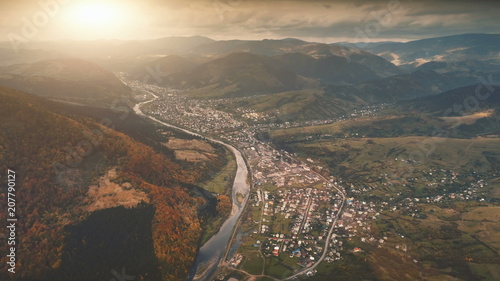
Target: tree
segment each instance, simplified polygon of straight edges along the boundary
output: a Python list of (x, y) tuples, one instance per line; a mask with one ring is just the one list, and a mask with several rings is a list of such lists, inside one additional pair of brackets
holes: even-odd
[(219, 215), (224, 216), (228, 215), (231, 212), (232, 206), (230, 199), (225, 195), (219, 195), (217, 198), (217, 204), (216, 209)]

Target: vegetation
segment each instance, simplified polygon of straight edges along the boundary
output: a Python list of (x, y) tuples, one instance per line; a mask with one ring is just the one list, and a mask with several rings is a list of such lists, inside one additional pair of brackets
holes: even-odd
[[(427, 107), (425, 99), (412, 103), (406, 103), (381, 111), (375, 116), (368, 116), (345, 120), (323, 125), (274, 130), (270, 132), (270, 140), (278, 147), (295, 153), (300, 157), (314, 159), (316, 164), (324, 167), (321, 172), (342, 180), (349, 196), (382, 206), (381, 202), (389, 202), (390, 208), (381, 210), (381, 217), (372, 222), (369, 233), (386, 238), (383, 247), (377, 247), (353, 237), (344, 243), (344, 249), (363, 248), (361, 253), (343, 253), (341, 261), (321, 264), (312, 280), (330, 280), (332, 275), (343, 280), (415, 280), (421, 278), (428, 280), (453, 280), (457, 278), (467, 280), (494, 280), (499, 273), (493, 267), (500, 265), (498, 227), (498, 201), (499, 145), (496, 99), (482, 105), (474, 112), (452, 115), (447, 119), (441, 117), (447, 105), (464, 99), (467, 95), (468, 88), (444, 95)], [(404, 202), (419, 202), (412, 205)], [(444, 133), (435, 135), (440, 130)]]
[(100, 107), (118, 107), (123, 100), (131, 97), (131, 90), (120, 81), (112, 72), (108, 71), (96, 64), (80, 59), (66, 58), (68, 59), (60, 59), (44, 60), (30, 64), (22, 64), (5, 67), (1, 70), (4, 74), (0, 77), (0, 83), (5, 86), (11, 87), (19, 90), (53, 99), (71, 103), (90, 105)]
[[(264, 115), (271, 116), (266, 122), (282, 123), (309, 120), (325, 119), (343, 115), (354, 108), (363, 105), (355, 101), (350, 101), (338, 98), (327, 96), (323, 90), (302, 90), (298, 91), (286, 92), (263, 96), (257, 96), (239, 100), (235, 102), (236, 106), (247, 109), (252, 109)], [(232, 105), (226, 109), (230, 110), (234, 107)]]
[[(111, 273), (113, 269), (118, 271), (127, 266), (127, 273), (148, 281), (153, 276), (160, 276), (164, 280), (178, 280), (186, 277), (195, 256), (202, 231), (198, 212), (206, 203), (205, 198), (189, 195), (194, 191), (185, 189), (205, 177), (203, 170), (185, 170), (165, 154), (160, 153), (120, 132), (112, 130), (88, 117), (77, 117), (57, 112), (53, 109), (66, 106), (54, 104), (49, 107), (47, 102), (34, 96), (1, 87), (0, 92), (2, 107), (0, 114), (0, 170), (13, 169), (19, 175), (17, 195), (19, 221), (18, 236), (18, 263), (22, 269), (15, 275), (22, 279), (47, 278), (54, 280), (65, 280), (69, 275), (77, 280), (105, 280), (114, 277)], [(111, 166), (117, 169), (120, 181), (131, 183), (132, 187), (147, 193), (151, 204), (144, 203), (132, 209), (116, 208), (89, 213), (85, 209), (87, 187), (99, 176), (103, 175)], [(2, 260), (2, 272), (7, 272), (4, 256)], [(4, 190), (0, 195), (6, 201)], [(151, 270), (156, 264), (159, 271)]]
[(217, 198), (217, 205), (216, 209), (219, 215), (222, 216), (226, 216), (231, 212), (232, 206), (231, 200), (230, 200), (228, 196), (224, 195), (219, 195)]

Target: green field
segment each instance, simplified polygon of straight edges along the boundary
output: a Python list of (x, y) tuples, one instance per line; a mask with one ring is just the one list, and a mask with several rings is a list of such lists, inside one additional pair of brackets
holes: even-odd
[(339, 137), (354, 137), (358, 136), (377, 137), (385, 137), (406, 136), (410, 135), (423, 136), (431, 135), (436, 128), (446, 128), (447, 126), (445, 122), (441, 120), (430, 118), (425, 115), (420, 115), (419, 117), (402, 115), (372, 116), (357, 117), (357, 118), (338, 121), (329, 124), (274, 130), (272, 133), (272, 137), (279, 141), (302, 139), (306, 137), (317, 137), (323, 135), (331, 135)]
[[(297, 143), (292, 146), (293, 150), (303, 157), (315, 157), (331, 168), (336, 174), (350, 178), (363, 178), (367, 176), (377, 177), (382, 173), (409, 173), (433, 167), (461, 171), (473, 170), (479, 173), (488, 173), (500, 167), (500, 138), (478, 138), (470, 139), (438, 138), (412, 136), (408, 137), (388, 138), (358, 138), (330, 140), (332, 141), (320, 140), (311, 142)], [(408, 164), (408, 160), (413, 162)]]
[(279, 257), (271, 257), (266, 259), (265, 272), (265, 274), (276, 278), (281, 279), (285, 278), (293, 274), (292, 270), (291, 270), (283, 265)]
[(244, 270), (250, 274), (255, 275), (260, 275), (262, 274), (263, 264), (263, 258), (259, 252), (255, 251), (252, 252), (249, 251), (245, 252), (245, 256), (241, 269)]
[(199, 184), (199, 186), (211, 192), (220, 194), (224, 194), (230, 196), (230, 189), (231, 181), (236, 171), (236, 161), (231, 153), (227, 153), (227, 162), (226, 166), (221, 169), (214, 177), (206, 182)]
[[(231, 198), (231, 191), (230, 187), (236, 170), (236, 162), (232, 154), (226, 152), (227, 163), (212, 179), (198, 185), (211, 192), (220, 194), (224, 194)], [(203, 232), (200, 243), (202, 245), (210, 239), (213, 235), (217, 233), (220, 227), (225, 221), (226, 217), (213, 217), (206, 221), (203, 225)]]
[(494, 251), (500, 252), (500, 207), (496, 206), (490, 206), (488, 207), (481, 207), (475, 208), (462, 214), (461, 220), (457, 221), (459, 229), (473, 236), (489, 247)]
[(313, 90), (305, 90), (286, 92), (262, 96), (255, 96), (236, 102), (235, 106), (252, 109), (257, 112), (272, 115), (270, 121), (279, 123), (300, 121), (301, 120), (326, 119), (335, 116), (345, 114), (348, 110), (353, 108), (359, 104), (341, 99), (326, 96), (323, 90), (311, 89)]

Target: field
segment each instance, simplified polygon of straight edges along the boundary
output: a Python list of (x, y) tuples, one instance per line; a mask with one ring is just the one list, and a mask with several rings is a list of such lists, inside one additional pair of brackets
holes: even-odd
[(248, 251), (245, 253), (245, 257), (242, 265), (242, 269), (251, 274), (256, 275), (261, 275), (263, 270), (263, 258), (259, 252), (257, 251)]
[(500, 138), (483, 138), (465, 139), (421, 137), (411, 137), (385, 138), (363, 138), (341, 139), (331, 141), (321, 140), (304, 143), (298, 143), (291, 146), (294, 151), (305, 157), (318, 157), (335, 172), (350, 178), (373, 176), (379, 177), (381, 173), (389, 173), (419, 171), (431, 167), (443, 168), (460, 171), (468, 171), (472, 169), (478, 173), (492, 172), (499, 168), (500, 152)]
[(183, 160), (189, 162), (193, 162), (208, 161), (216, 157), (215, 150), (209, 143), (198, 140), (188, 140), (175, 138), (171, 137), (167, 142), (162, 145), (174, 150), (176, 160)]
[(274, 130), (271, 136), (277, 141), (285, 141), (308, 140), (327, 137), (327, 136), (342, 137), (391, 137), (407, 135), (431, 135), (436, 128), (446, 128), (445, 122), (430, 118), (425, 115), (416, 116), (408, 115), (390, 114), (383, 116), (368, 116), (351, 119), (342, 120), (327, 124)]
[(491, 207), (479, 207), (466, 212), (461, 215), (461, 220), (457, 222), (460, 230), (469, 233), (493, 250), (493, 251), (500, 252), (500, 207), (489, 206)]
[(227, 162), (226, 166), (221, 169), (213, 178), (198, 185), (203, 188), (211, 192), (220, 194), (224, 194), (230, 196), (229, 191), (231, 180), (234, 176), (236, 169), (236, 162), (231, 154), (226, 154)]

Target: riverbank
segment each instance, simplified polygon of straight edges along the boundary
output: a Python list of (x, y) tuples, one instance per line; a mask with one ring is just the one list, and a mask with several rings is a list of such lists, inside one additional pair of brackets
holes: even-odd
[[(228, 162), (223, 168), (213, 179), (198, 185), (202, 188), (211, 192), (228, 196), (230, 198), (232, 198), (231, 193), (231, 187), (235, 177), (237, 169), (237, 165), (234, 156), (231, 152), (226, 149)], [(214, 217), (209, 219), (202, 224), (203, 233), (200, 242), (199, 246), (201, 247), (215, 235), (219, 231), (223, 224), (231, 214), (229, 213), (224, 216), (220, 217)], [(233, 202), (230, 203), (234, 204)]]
[[(216, 139), (203, 136), (197, 133), (184, 128), (167, 123), (147, 114), (143, 113), (140, 107), (159, 98), (155, 95), (153, 100), (141, 102), (134, 106), (134, 110), (138, 115), (146, 117), (158, 123), (171, 128), (176, 129), (196, 137), (201, 137), (207, 140), (224, 145), (227, 149), (231, 151), (235, 157), (237, 165), (237, 169), (233, 183), (232, 190), (232, 200), (233, 210), (230, 215), (222, 225), (219, 231), (202, 246), (199, 250), (192, 269), (187, 280), (207, 280), (215, 271), (226, 252), (230, 239), (233, 235), (234, 227), (248, 199), (250, 190), (250, 185), (248, 181), (249, 170), (247, 164), (240, 151), (233, 146), (222, 141)], [(237, 204), (237, 193), (242, 193), (245, 197), (243, 204)], [(201, 268), (203, 273), (198, 273)]]

